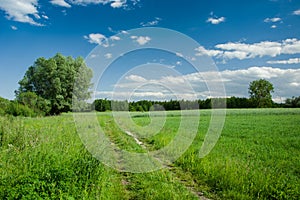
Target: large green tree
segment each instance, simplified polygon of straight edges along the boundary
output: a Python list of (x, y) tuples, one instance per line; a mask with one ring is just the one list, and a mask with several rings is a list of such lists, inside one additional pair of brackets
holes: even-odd
[[(83, 58), (79, 57), (75, 59), (71, 57), (66, 57), (60, 54), (56, 54), (53, 58), (46, 59), (42, 57), (36, 60), (33, 66), (30, 66), (22, 80), (18, 81), (20, 86), (16, 93), (17, 99), (21, 97), (23, 93), (29, 92), (33, 92), (38, 96), (50, 102), (50, 106), (51, 108), (49, 112), (51, 115), (69, 111), (72, 109), (72, 98), (81, 100), (88, 99), (90, 95), (89, 91), (88, 91), (91, 85), (90, 83), (92, 76), (92, 70), (86, 66)], [(75, 83), (75, 88), (74, 85), (75, 81), (81, 85)]]
[(260, 79), (258, 80), (252, 81), (249, 86), (250, 101), (251, 100), (255, 106), (260, 108), (271, 107), (273, 103), (272, 98), (271, 92), (274, 92), (274, 89), (273, 84), (268, 81), (264, 79)]

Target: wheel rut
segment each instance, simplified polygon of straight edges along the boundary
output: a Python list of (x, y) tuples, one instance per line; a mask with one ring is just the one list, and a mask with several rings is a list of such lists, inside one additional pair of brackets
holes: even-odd
[[(178, 171), (179, 170), (182, 172), (180, 173), (185, 173), (185, 177), (187, 175), (186, 172), (184, 172), (179, 168), (172, 165), (170, 165), (164, 166), (169, 169), (169, 171), (173, 177), (183, 185), (185, 186), (185, 188), (201, 200), (210, 200), (209, 198), (205, 197), (203, 192), (197, 190), (195, 186), (196, 184), (193, 180), (192, 175), (189, 174), (188, 177), (190, 178), (186, 179), (183, 179), (180, 175)], [(125, 133), (129, 136), (133, 138), (137, 144), (141, 146), (143, 149), (147, 149), (146, 145), (141, 141), (140, 140), (136, 135), (131, 132), (126, 130)], [(159, 158), (155, 158), (162, 163), (163, 163)]]

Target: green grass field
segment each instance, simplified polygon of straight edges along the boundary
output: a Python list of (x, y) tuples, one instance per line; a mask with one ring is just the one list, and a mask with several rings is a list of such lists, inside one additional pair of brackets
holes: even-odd
[[(77, 133), (72, 114), (65, 114), (61, 116), (40, 118), (0, 117), (0, 199), (7, 199), (197, 199), (206, 197), (212, 199), (300, 199), (300, 109), (240, 109), (238, 110), (228, 110), (222, 134), (213, 150), (204, 158), (199, 158), (199, 151), (210, 123), (211, 111), (206, 109), (201, 112), (199, 127), (195, 140), (185, 153), (175, 162), (164, 169), (147, 173), (136, 173), (120, 172), (104, 165), (96, 159), (86, 150)], [(120, 114), (120, 120), (123, 124), (122, 129), (116, 124), (111, 113), (98, 113), (97, 117), (106, 134), (115, 145), (122, 149), (133, 152), (141, 152), (146, 151), (133, 138), (125, 133), (124, 129), (133, 132), (149, 151), (158, 150), (170, 143), (176, 135), (180, 122), (180, 111), (167, 112), (167, 118), (158, 113), (150, 118), (148, 113), (131, 113), (135, 126), (129, 126)], [(154, 134), (146, 127), (151, 123), (160, 125), (164, 121), (163, 128)], [(188, 111), (187, 115), (191, 120), (195, 117), (193, 111)], [(189, 127), (184, 128), (189, 132)]]

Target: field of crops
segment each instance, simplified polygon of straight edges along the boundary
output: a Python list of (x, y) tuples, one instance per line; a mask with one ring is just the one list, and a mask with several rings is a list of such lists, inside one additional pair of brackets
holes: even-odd
[[(32, 118), (0, 117), (0, 199), (145, 199), (292, 199), (300, 199), (300, 109), (240, 109), (236, 110), (227, 110), (226, 119), (220, 138), (210, 154), (203, 158), (199, 158), (199, 152), (211, 121), (211, 110), (201, 110), (199, 125), (196, 131), (197, 135), (187, 150), (174, 163), (166, 165), (164, 169), (146, 173), (133, 173), (119, 171), (105, 165), (91, 155), (82, 143), (78, 134), (72, 113), (54, 117)], [(131, 123), (120, 114), (116, 116), (109, 112), (103, 113), (97, 113), (97, 119), (103, 130), (113, 145), (130, 152), (138, 153), (159, 150), (171, 143), (178, 133), (182, 115), (180, 111), (171, 111), (164, 114), (158, 113), (131, 113)], [(196, 118), (195, 111), (185, 111), (187, 121), (192, 121)], [(185, 133), (193, 132), (193, 126), (184, 126)], [(156, 130), (155, 125), (163, 127)], [(153, 134), (149, 127), (154, 130)]]

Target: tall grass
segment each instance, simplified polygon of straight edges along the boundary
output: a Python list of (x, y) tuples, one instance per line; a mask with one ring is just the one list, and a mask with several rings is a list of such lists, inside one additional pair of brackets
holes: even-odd
[(0, 118), (1, 145), (0, 150), (0, 199), (40, 199), (108, 199), (110, 198), (119, 199), (126, 197), (126, 192), (120, 181), (121, 177), (118, 173), (104, 166), (86, 151), (76, 133), (74, 125), (72, 120), (72, 116), (64, 115), (64, 116), (44, 118)]

